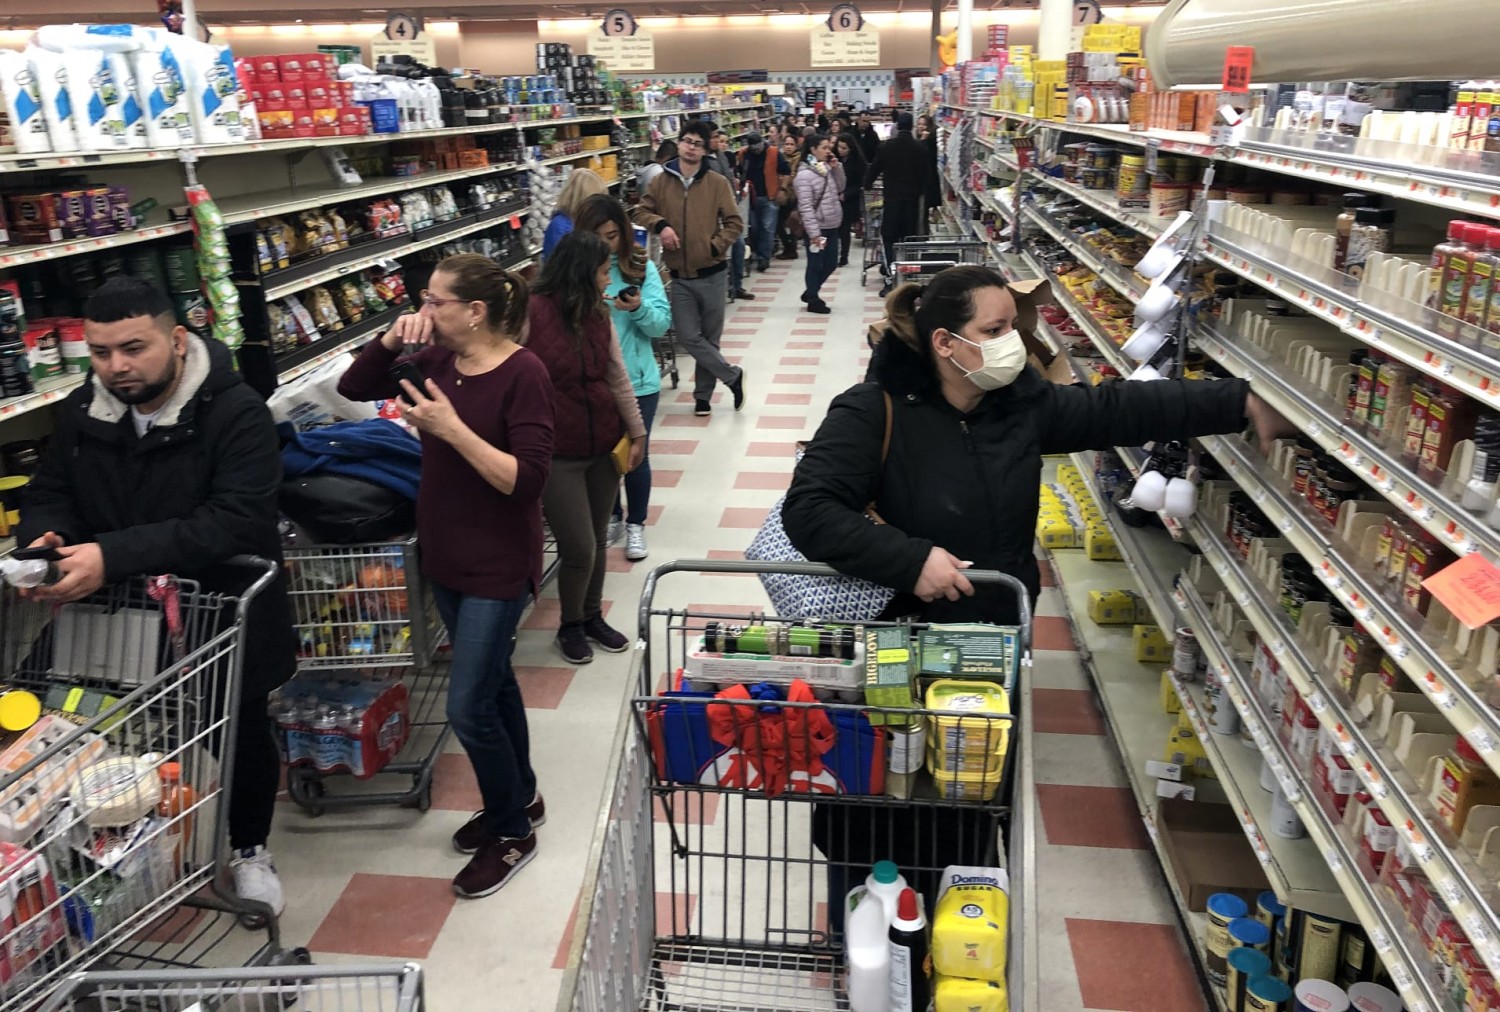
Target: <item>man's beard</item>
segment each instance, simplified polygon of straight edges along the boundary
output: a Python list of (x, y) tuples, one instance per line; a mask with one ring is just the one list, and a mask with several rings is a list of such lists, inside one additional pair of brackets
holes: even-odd
[(179, 364), (175, 354), (171, 361), (171, 367), (167, 375), (158, 381), (143, 385), (133, 392), (124, 391), (111, 386), (108, 388), (112, 394), (125, 404), (132, 406), (148, 403), (159, 397), (169, 389), (177, 378)]

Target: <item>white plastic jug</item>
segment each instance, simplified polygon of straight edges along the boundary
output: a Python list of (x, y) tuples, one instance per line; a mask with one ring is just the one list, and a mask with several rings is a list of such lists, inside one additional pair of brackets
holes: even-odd
[(846, 917), (851, 916), (866, 894), (873, 894), (880, 898), (886, 911), (886, 927), (895, 919), (899, 895), (908, 885), (895, 863), (886, 860), (877, 862), (863, 884), (850, 890), (846, 898)]
[(847, 988), (851, 1012), (887, 1012), (889, 1005), (889, 964), (888, 921), (882, 898), (868, 892), (850, 915), (846, 924), (846, 961), (848, 969)]

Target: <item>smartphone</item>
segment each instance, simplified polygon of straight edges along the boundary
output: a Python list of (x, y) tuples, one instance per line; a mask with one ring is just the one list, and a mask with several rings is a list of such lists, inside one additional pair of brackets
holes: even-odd
[(638, 286), (631, 285), (622, 289), (616, 293), (615, 298), (631, 298), (638, 294), (639, 289)]
[(400, 390), (399, 397), (411, 406), (416, 403), (400, 384), (402, 380), (408, 381), (418, 390), (426, 394), (425, 379), (420, 370), (412, 361), (408, 360), (397, 363), (388, 373), (397, 384)]
[(22, 561), (39, 560), (51, 562), (61, 562), (64, 558), (57, 549), (43, 546), (32, 548), (17, 548), (10, 553), (12, 557)]

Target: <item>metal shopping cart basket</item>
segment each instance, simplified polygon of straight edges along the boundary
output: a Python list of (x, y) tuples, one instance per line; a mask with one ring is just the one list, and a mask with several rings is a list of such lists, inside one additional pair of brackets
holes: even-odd
[[(288, 548), (285, 553), (295, 623), (299, 640), (299, 675), (278, 694), (275, 713), (283, 754), (289, 763), (286, 777), (289, 796), (310, 814), (319, 815), (329, 808), (376, 804), (411, 804), (424, 811), (429, 807), (433, 767), (449, 732), (444, 711), (446, 676), (433, 663), (443, 632), (429, 586), (421, 574), (416, 538), (401, 541)], [(391, 705), (406, 712), (405, 726), (391, 729), (404, 741), (364, 789), (331, 793), (328, 785), (353, 773), (364, 780), (366, 772), (350, 766), (344, 754), (316, 747), (320, 722), (337, 721), (338, 713), (322, 714), (319, 701), (333, 695), (351, 682), (360, 682), (372, 697), (396, 700)], [(324, 690), (334, 681), (341, 687)]]
[(69, 977), (38, 1012), (256, 1012), (421, 1012), (424, 1006), (422, 969), (415, 963), (381, 965), (308, 966), (231, 969), (193, 969), (153, 973), (121, 972), (80, 973)]
[[(909, 650), (923, 626), (873, 622), (848, 627), (819, 622), (786, 624), (785, 635), (804, 649), (858, 642), (858, 656), (820, 659), (817, 698), (755, 686), (751, 694), (716, 690), (741, 661), (702, 653), (730, 628), (736, 637), (771, 636), (772, 616), (716, 615), (657, 606), (654, 599), (661, 579), (670, 572), (835, 574), (822, 565), (684, 561), (661, 566), (647, 576), (640, 606), (636, 660), (639, 692), (619, 730), (619, 746), (590, 860), (559, 1010), (599, 1012), (676, 1009), (801, 1012), (848, 1009), (841, 982), (843, 894), (870, 870), (863, 844), (887, 857), (910, 847), (888, 835), (911, 826), (918, 856), (900, 869), (931, 901), (950, 833), (964, 834), (972, 863), (1004, 863), (1006, 833), (1018, 714), (965, 718), (964, 732), (980, 735), (989, 749), (963, 784), (930, 775), (908, 728), (940, 730), (927, 760), (942, 769), (978, 739), (952, 733), (954, 713), (861, 704), (870, 635), (887, 650)], [(1025, 588), (1005, 574), (973, 572), (970, 579), (1003, 584), (1020, 598), (1017, 626), (986, 628), (1005, 647), (1003, 684), (1016, 689), (1030, 665), (1031, 616)], [(903, 774), (880, 784), (887, 762), (887, 728), (899, 728)], [(684, 669), (689, 677), (678, 692), (665, 691)], [(1029, 866), (1029, 852), (1010, 851)]]
[(884, 205), (884, 189), (877, 186), (865, 193), (862, 222), (862, 237), (863, 255), (860, 274), (861, 287), (865, 284), (865, 274), (872, 268), (884, 272), (884, 248), (881, 233), (881, 223)]
[(925, 238), (911, 238), (893, 243), (893, 256), (892, 273), (897, 283), (914, 282), (923, 283), (942, 270), (960, 264), (983, 264), (987, 262), (988, 250), (985, 243), (964, 239)]
[[(0, 1009), (33, 1008), (65, 973), (105, 960), (114, 966), (181, 965), (225, 957), (220, 943), (241, 946), (235, 958), (252, 964), (282, 957), (278, 921), (267, 906), (237, 899), (225, 881), (227, 801), (233, 791), (231, 756), (234, 750), (248, 607), (277, 574), (274, 563), (246, 556), (225, 564), (244, 590), (238, 595), (206, 591), (196, 582), (168, 577), (138, 577), (112, 585), (81, 601), (60, 606), (0, 589), (0, 660), (13, 704), (30, 704), (35, 722), (8, 741), (0, 760)], [(235, 932), (238, 922), (266, 929), (265, 942), (245, 949), (249, 937)]]

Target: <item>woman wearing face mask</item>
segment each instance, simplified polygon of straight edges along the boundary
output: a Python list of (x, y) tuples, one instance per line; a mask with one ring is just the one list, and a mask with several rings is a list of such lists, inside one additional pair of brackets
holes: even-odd
[[(885, 303), (889, 329), (874, 352), (873, 382), (857, 385), (836, 398), (797, 468), (781, 513), (787, 536), (808, 559), (899, 591), (881, 619), (910, 616), (921, 621), (1013, 623), (1018, 619), (1014, 594), (996, 586), (970, 584), (965, 569), (996, 569), (1020, 579), (1034, 600), (1041, 589), (1033, 543), (1043, 455), (1242, 430), (1249, 419), (1265, 439), (1290, 430), (1241, 380), (1116, 382), (1094, 387), (1053, 385), (1026, 364), (1026, 348), (1015, 326), (1018, 307), (1003, 278), (987, 266), (949, 267), (922, 288), (908, 283), (893, 291)], [(840, 896), (851, 869), (889, 858), (905, 869), (985, 864), (993, 858), (994, 825), (982, 813), (952, 809), (899, 810), (819, 805), (814, 815), (814, 841), (829, 859), (829, 896)], [(892, 418), (889, 454), (880, 466), (888, 397)], [(863, 514), (871, 502), (886, 524), (874, 525)], [(842, 922), (841, 903), (831, 902), (830, 920)], [(932, 903), (935, 882), (918, 879)]]

